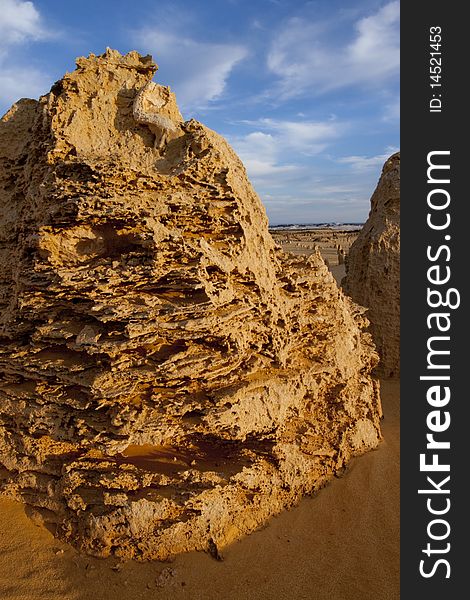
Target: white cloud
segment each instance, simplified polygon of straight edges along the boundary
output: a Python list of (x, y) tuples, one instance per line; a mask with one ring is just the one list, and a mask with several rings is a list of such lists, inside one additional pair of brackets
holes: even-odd
[(298, 121), (278, 121), (270, 119), (261, 119), (259, 124), (276, 132), (279, 142), (287, 151), (292, 150), (298, 151), (304, 154), (312, 155), (321, 152), (332, 139), (338, 137), (341, 126), (330, 121), (326, 122)]
[(254, 121), (244, 121), (243, 124), (252, 126), (254, 130), (243, 136), (227, 136), (247, 168), (248, 174), (267, 209), (272, 223), (315, 222), (338, 221), (360, 222), (366, 219), (370, 206), (370, 198), (384, 161), (398, 149), (390, 146), (384, 149), (384, 153), (376, 156), (347, 156), (337, 159), (326, 154), (324, 149), (329, 147), (350, 128), (352, 124), (339, 121), (278, 120), (265, 118)]
[[(348, 86), (379, 86), (399, 73), (399, 2), (395, 0), (384, 6), (374, 14), (354, 22), (354, 37), (340, 45), (332, 23), (312, 22), (306, 19), (294, 18), (290, 19), (273, 42), (270, 49), (267, 62), (269, 70), (280, 78), (279, 94), (284, 99), (305, 93), (320, 93)], [(335, 41), (334, 46), (329, 40)]]
[(6, 106), (11, 105), (19, 99), (25, 97), (32, 98), (36, 98), (45, 92), (50, 85), (50, 78), (39, 70), (20, 67), (4, 69), (0, 63), (0, 103)]
[(244, 136), (233, 138), (230, 140), (235, 149), (246, 167), (248, 174), (254, 181), (260, 183), (266, 178), (272, 183), (274, 183), (273, 176), (279, 176), (284, 177), (290, 174), (298, 174), (301, 167), (297, 165), (281, 163), (282, 151), (279, 144), (279, 139), (271, 133), (265, 133), (260, 131), (256, 131)]
[(0, 0), (0, 103), (6, 106), (23, 97), (37, 97), (46, 91), (50, 83), (50, 78), (39, 70), (33, 67), (18, 64), (15, 57), (11, 58), (11, 51), (15, 48), (30, 41), (39, 41), (51, 36), (43, 25), (40, 14), (32, 2), (17, 0)]
[(250, 177), (257, 179), (268, 177), (274, 174), (287, 173), (297, 168), (293, 165), (282, 165), (277, 164), (279, 152), (277, 146), (277, 139), (270, 133), (265, 133), (260, 131), (256, 131), (244, 136), (233, 138), (229, 141), (231, 141), (244, 164)]
[(5, 50), (11, 45), (23, 42), (29, 39), (35, 40), (40, 39), (45, 36), (45, 31), (42, 26), (40, 15), (33, 3), (29, 1), (25, 2), (20, 0), (0, 0), (0, 52)]
[(337, 162), (350, 165), (353, 170), (358, 171), (363, 171), (371, 169), (375, 169), (382, 166), (391, 155), (398, 151), (398, 148), (392, 147), (388, 147), (385, 153), (371, 157), (355, 155), (339, 158)]
[(374, 15), (359, 20), (356, 25), (358, 35), (348, 48), (351, 64), (367, 70), (367, 78), (383, 78), (399, 72), (399, 20), (400, 10), (398, 1), (393, 1), (383, 7)]
[[(156, 28), (142, 30), (135, 36), (140, 45), (144, 45), (153, 55), (156, 61), (161, 67), (162, 74), (169, 73), (172, 78), (172, 86), (177, 95), (178, 102), (183, 109), (204, 107), (210, 102), (219, 98), (225, 90), (228, 78), (235, 65), (247, 56), (247, 49), (241, 45), (204, 42), (194, 40), (176, 33), (161, 30)], [(163, 84), (169, 83), (161, 80)]]
[(256, 131), (251, 132), (245, 136), (231, 137), (230, 140), (246, 167), (249, 175), (257, 185), (268, 179), (271, 185), (276, 185), (276, 177), (282, 178), (284, 181), (301, 177), (306, 168), (297, 161), (294, 165), (289, 161), (296, 160), (295, 155), (311, 156), (322, 152), (329, 143), (339, 135), (340, 124), (330, 122), (292, 121), (285, 120), (260, 119), (261, 120), (245, 123), (257, 127)]

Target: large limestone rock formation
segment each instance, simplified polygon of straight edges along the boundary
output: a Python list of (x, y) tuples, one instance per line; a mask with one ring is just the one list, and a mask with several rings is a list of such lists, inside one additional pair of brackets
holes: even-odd
[(156, 67), (150, 58), (108, 50), (104, 55), (78, 59), (76, 72), (68, 74), (38, 101), (21, 100), (1, 120), (0, 391), (0, 482), (3, 492), (23, 501), (56, 526), (57, 534), (93, 555), (164, 559), (184, 550), (204, 549), (214, 553), (321, 486), (352, 457), (376, 446), (380, 438), (378, 387), (369, 374), (377, 361), (362, 312), (337, 287), (318, 253), (307, 259), (283, 255), (269, 236), (264, 208), (248, 181), (244, 167), (223, 138), (194, 120), (183, 122), (170, 89), (151, 83)]
[(357, 239), (351, 247), (346, 263), (346, 276), (343, 282), (344, 289), (355, 301), (369, 309), (367, 315), (371, 322), (370, 329), (381, 359), (376, 372), (384, 377), (398, 377), (400, 372), (400, 222), (400, 154), (396, 153), (386, 161), (377, 187), (371, 199), (371, 208), (368, 219)]

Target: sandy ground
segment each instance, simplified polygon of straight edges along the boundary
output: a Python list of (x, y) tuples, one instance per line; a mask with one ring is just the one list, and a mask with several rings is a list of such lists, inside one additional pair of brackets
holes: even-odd
[(156, 599), (225, 600), (399, 600), (399, 382), (383, 381), (382, 386), (384, 440), (378, 449), (354, 460), (343, 477), (334, 480), (315, 497), (304, 499), (299, 506), (271, 520), (268, 526), (224, 550), (222, 563), (203, 553), (192, 553), (178, 557), (171, 563), (120, 563), (115, 559), (100, 560), (84, 556), (54, 539), (48, 530), (33, 523), (26, 515), (22, 504), (0, 499), (0, 599), (5, 600), (151, 600)]
[(342, 278), (346, 275), (344, 261), (350, 247), (357, 237), (360, 230), (347, 230), (332, 228), (305, 230), (289, 230), (281, 229), (271, 230), (271, 234), (276, 242), (281, 246), (284, 251), (298, 255), (309, 255), (313, 253), (315, 248), (319, 250), (326, 263), (339, 285), (340, 285)]
[(338, 264), (339, 254), (340, 249), (345, 256), (360, 232), (360, 228), (352, 230), (345, 231), (340, 228), (331, 227), (322, 229), (288, 230), (283, 229), (269, 230), (276, 243), (280, 245), (284, 251), (296, 254), (310, 255), (317, 247), (324, 258), (331, 265)]

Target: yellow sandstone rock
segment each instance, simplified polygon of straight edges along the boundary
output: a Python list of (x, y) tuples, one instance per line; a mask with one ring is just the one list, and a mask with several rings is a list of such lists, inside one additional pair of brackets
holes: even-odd
[(151, 58), (108, 50), (104, 55), (78, 59), (76, 70), (59, 81), (40, 101), (21, 100), (9, 110), (0, 123), (0, 315), (0, 486), (4, 493), (22, 500), (57, 527), (57, 535), (93, 555), (164, 559), (183, 551), (203, 549), (215, 554), (225, 545), (260, 526), (277, 513), (323, 485), (352, 458), (377, 445), (380, 440), (378, 383), (369, 376), (377, 361), (361, 310), (340, 292), (318, 253), (306, 258), (282, 254), (270, 237), (264, 208), (248, 180), (243, 165), (224, 139), (198, 122), (182, 120), (172, 93), (162, 86), (148, 85), (157, 69)]
[(346, 262), (346, 275), (342, 286), (355, 302), (368, 308), (367, 316), (371, 321), (370, 330), (381, 359), (376, 372), (384, 377), (398, 377), (400, 373), (400, 154), (396, 153), (387, 160), (384, 166), (380, 180), (371, 199), (371, 208), (368, 219), (355, 242), (351, 246)]

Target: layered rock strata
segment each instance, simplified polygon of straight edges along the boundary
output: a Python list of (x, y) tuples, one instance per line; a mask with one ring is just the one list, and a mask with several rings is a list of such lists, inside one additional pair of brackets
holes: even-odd
[(370, 329), (381, 359), (376, 372), (380, 375), (387, 377), (398, 377), (400, 372), (400, 154), (396, 153), (386, 161), (377, 187), (371, 199), (371, 208), (368, 219), (356, 240), (351, 247), (346, 260), (346, 276), (342, 283), (345, 290), (356, 302), (368, 308), (367, 315), (371, 322)]
[(57, 83), (39, 101), (21, 100), (0, 121), (0, 146), (0, 303), (1, 319), (0, 372), (0, 484), (3, 492), (21, 500), (56, 528), (57, 535), (92, 555), (166, 559), (184, 550), (203, 549), (217, 556), (220, 548), (265, 523), (267, 519), (322, 486), (354, 456), (376, 446), (380, 438), (378, 385), (369, 375), (377, 360), (362, 311), (340, 292), (317, 252), (308, 258), (287, 256), (274, 246), (262, 204), (249, 183), (243, 165), (223, 138), (194, 120), (183, 122), (170, 89), (149, 83), (157, 69), (151, 58), (109, 50), (103, 55), (77, 59), (77, 69)]

